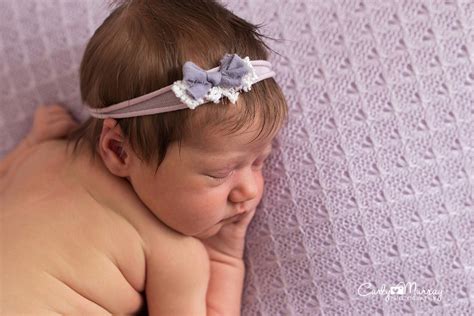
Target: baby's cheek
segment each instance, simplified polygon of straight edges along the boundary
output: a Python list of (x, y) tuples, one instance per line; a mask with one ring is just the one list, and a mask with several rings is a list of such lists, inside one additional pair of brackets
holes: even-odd
[(257, 204), (260, 203), (260, 202), (262, 198), (265, 187), (265, 185), (263, 177), (261, 177), (261, 182), (260, 180), (258, 194), (256, 200), (257, 200)]

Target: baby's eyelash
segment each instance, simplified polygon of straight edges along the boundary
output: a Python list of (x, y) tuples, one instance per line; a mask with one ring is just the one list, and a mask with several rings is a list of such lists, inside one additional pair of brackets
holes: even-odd
[(227, 175), (222, 177), (215, 176), (211, 175), (207, 175), (207, 176), (212, 178), (215, 179), (222, 179), (227, 177)]
[(260, 159), (254, 162), (254, 165), (263, 166), (266, 162), (268, 158), (268, 155), (266, 156), (262, 159)]
[(231, 172), (226, 175), (222, 177), (213, 176), (211, 175), (206, 175), (209, 177), (215, 180), (220, 181), (221, 181), (227, 178), (228, 177), (233, 173)]

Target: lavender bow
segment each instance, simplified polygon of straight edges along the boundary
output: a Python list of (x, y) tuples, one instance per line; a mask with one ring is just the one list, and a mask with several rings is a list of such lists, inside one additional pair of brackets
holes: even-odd
[(227, 53), (220, 62), (220, 67), (218, 72), (209, 73), (190, 61), (186, 62), (183, 66), (183, 80), (188, 84), (187, 92), (196, 100), (197, 100), (205, 96), (212, 87), (218, 86), (226, 88), (237, 87), (241, 86), (242, 79), (248, 72), (245, 62), (236, 54), (231, 55)]

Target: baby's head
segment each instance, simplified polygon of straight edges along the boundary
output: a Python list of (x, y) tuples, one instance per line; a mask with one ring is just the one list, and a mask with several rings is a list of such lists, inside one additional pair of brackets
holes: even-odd
[[(70, 136), (69, 141), (75, 141), (75, 149), (83, 145), (90, 149), (94, 157), (98, 155), (107, 169), (114, 175), (127, 179), (143, 203), (165, 224), (183, 234), (203, 238), (217, 232), (227, 221), (222, 220), (255, 208), (262, 197), (263, 187), (262, 166), (271, 149), (272, 140), (285, 121), (288, 107), (281, 90), (272, 77), (255, 82), (249, 91), (241, 91), (235, 105), (226, 97), (200, 105), (194, 109), (187, 108), (156, 114), (122, 118), (91, 118)], [(226, 54), (236, 54), (243, 58), (248, 56), (250, 61), (268, 59), (267, 47), (257, 27), (238, 17), (213, 0), (177, 1), (135, 0), (121, 1), (89, 41), (81, 63), (80, 80), (82, 101), (93, 109), (105, 108), (118, 103), (146, 95), (183, 79), (183, 66), (188, 60), (205, 70), (217, 67)]]

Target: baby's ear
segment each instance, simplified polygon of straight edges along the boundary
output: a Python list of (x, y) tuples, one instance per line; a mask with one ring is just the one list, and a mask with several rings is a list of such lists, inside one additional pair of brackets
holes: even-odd
[(127, 145), (120, 126), (117, 121), (111, 118), (107, 118), (103, 121), (103, 125), (99, 141), (99, 153), (105, 165), (110, 172), (119, 177), (125, 177), (129, 176), (130, 158), (127, 154)]

